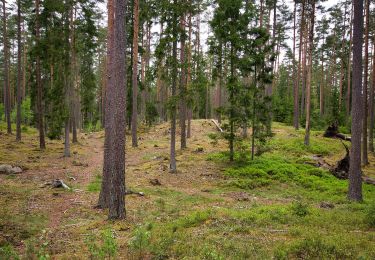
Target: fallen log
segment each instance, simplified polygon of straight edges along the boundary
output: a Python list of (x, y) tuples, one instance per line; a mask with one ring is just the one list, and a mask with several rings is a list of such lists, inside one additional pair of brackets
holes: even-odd
[(347, 136), (341, 133), (339, 133), (339, 129), (337, 123), (334, 123), (327, 127), (327, 128), (323, 136), (327, 138), (337, 138), (346, 141), (351, 141), (351, 137), (347, 137)]
[[(335, 167), (330, 170), (330, 171), (336, 178), (343, 179), (347, 179), (349, 178), (350, 158), (350, 152), (348, 147), (343, 141), (342, 143), (346, 150), (346, 154), (344, 158), (339, 161), (338, 162)], [(363, 176), (363, 172), (362, 174), (362, 181), (365, 183), (375, 185), (375, 180), (366, 176)]]
[(211, 120), (215, 125), (220, 132), (223, 133), (224, 132), (222, 128), (221, 128), (219, 124), (215, 119), (211, 119)]

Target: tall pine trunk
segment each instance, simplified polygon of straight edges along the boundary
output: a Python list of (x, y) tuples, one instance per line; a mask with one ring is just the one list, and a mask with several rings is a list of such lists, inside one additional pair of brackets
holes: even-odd
[(363, 0), (355, 0), (353, 4), (354, 8), (353, 35), (353, 70), (352, 105), (351, 114), (352, 118), (351, 133), (352, 133), (351, 140), (350, 160), (349, 179), (348, 200), (362, 201), (362, 188), (361, 153), (362, 119), (363, 108), (362, 85), (362, 55), (363, 33)]
[(112, 116), (106, 118), (107, 121), (105, 131), (106, 134), (105, 139), (107, 139), (106, 143), (104, 159), (110, 161), (107, 163), (109, 175), (108, 183), (109, 187), (109, 219), (122, 219), (126, 217), (125, 206), (125, 149), (126, 109), (126, 59), (125, 55), (126, 45), (126, 29), (125, 24), (126, 0), (114, 0), (114, 15), (113, 34), (114, 38), (113, 45), (113, 55), (110, 61), (112, 69), (110, 73), (108, 88), (107, 97), (110, 102), (107, 102), (108, 108), (108, 114)]
[(10, 109), (11, 111), (10, 100), (10, 94), (9, 73), (9, 49), (8, 45), (7, 28), (6, 6), (5, 0), (3, 0), (3, 40), (4, 62), (4, 94), (5, 110), (5, 114), (7, 125), (7, 133), (10, 134), (12, 133), (11, 124)]
[[(105, 115), (109, 115), (109, 109), (110, 101), (107, 95), (111, 78), (111, 75), (113, 67), (114, 43), (114, 0), (108, 0), (107, 4), (108, 14), (107, 46), (106, 71), (106, 76), (105, 87), (103, 91), (103, 97), (104, 127), (105, 129), (109, 128), (107, 120)], [(97, 207), (102, 208), (109, 208), (109, 199), (110, 171), (111, 161), (109, 149), (110, 149), (110, 143), (109, 132), (105, 135), (104, 146), (103, 174), (102, 179), (101, 190), (99, 196), (98, 204)]]
[(17, 50), (18, 48), (17, 59), (17, 111), (17, 117), (16, 122), (17, 126), (16, 131), (16, 139), (17, 141), (21, 141), (21, 110), (22, 94), (21, 90), (22, 80), (22, 70), (21, 72), (22, 64), (22, 58), (21, 60), (22, 55), (22, 51), (21, 32), (21, 1), (17, 0), (17, 41), (18, 45)]
[(136, 147), (138, 146), (137, 137), (137, 105), (138, 105), (137, 101), (138, 97), (138, 83), (137, 79), (138, 65), (138, 49), (139, 15), (139, 2), (138, 0), (134, 0), (134, 6), (133, 15), (134, 19), (133, 28), (133, 55), (132, 82), (132, 117), (131, 121), (132, 143), (132, 147)]

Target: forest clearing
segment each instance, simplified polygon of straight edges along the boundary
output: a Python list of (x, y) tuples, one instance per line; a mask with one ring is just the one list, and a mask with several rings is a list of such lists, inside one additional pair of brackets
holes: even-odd
[(375, 156), (374, 139), (375, 115), (375, 3), (369, 0), (107, 0), (1, 0), (0, 26), (0, 260), (31, 259), (213, 259), (375, 259)]
[[(95, 208), (100, 187), (103, 153), (103, 132), (80, 134), (79, 143), (72, 145), (73, 156), (69, 159), (61, 156), (64, 147), (61, 142), (49, 141), (49, 151), (38, 151), (37, 132), (31, 128), (25, 133), (23, 142), (14, 147), (12, 137), (2, 135), (0, 164), (9, 163), (28, 169), (18, 175), (0, 175), (1, 204), (0, 209), (1, 236), (0, 244), (13, 244), (13, 250), (27, 259), (48, 254), (54, 259), (81, 259), (101, 253), (107, 258), (124, 259), (179, 259), (183, 258), (212, 259), (266, 259), (301, 258), (372, 259), (375, 255), (375, 232), (369, 221), (373, 221), (374, 209), (371, 205), (375, 196), (375, 185), (364, 184), (364, 202), (360, 204), (349, 203), (346, 198), (347, 180), (339, 180), (326, 170), (313, 165), (315, 156), (321, 156), (330, 166), (345, 155), (345, 149), (339, 140), (324, 138), (321, 131), (312, 131), (313, 144), (309, 149), (303, 146), (303, 131), (294, 132), (291, 127), (275, 123), (274, 129), (275, 135), (267, 151), (253, 162), (248, 158), (243, 158), (237, 162), (228, 164), (226, 157), (222, 153), (227, 151), (225, 141), (211, 138), (218, 133), (214, 124), (207, 120), (193, 120), (192, 125), (193, 135), (189, 147), (176, 155), (179, 168), (177, 174), (170, 174), (168, 170), (169, 124), (164, 124), (142, 130), (138, 148), (131, 148), (131, 138), (127, 138), (126, 171), (127, 189), (145, 194), (141, 196), (136, 194), (126, 195), (127, 219), (121, 222), (108, 222), (106, 215), (102, 210)], [(45, 184), (55, 179), (62, 179), (72, 189), (54, 188)], [(375, 177), (374, 167), (364, 168), (365, 176)], [(370, 162), (375, 164), (375, 157), (371, 155)], [(94, 244), (98, 245), (99, 249), (93, 249)]]

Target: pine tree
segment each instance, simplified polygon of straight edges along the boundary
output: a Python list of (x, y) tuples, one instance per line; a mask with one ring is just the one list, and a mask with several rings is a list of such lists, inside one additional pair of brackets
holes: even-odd
[(352, 107), (351, 111), (352, 121), (351, 131), (352, 135), (351, 140), (352, 145), (350, 152), (349, 186), (348, 195), (348, 199), (356, 201), (362, 201), (361, 153), (361, 138), (362, 134), (363, 110), (362, 83), (362, 54), (363, 32), (363, 0), (356, 0), (353, 5), (354, 7), (353, 32), (353, 76), (352, 99)]

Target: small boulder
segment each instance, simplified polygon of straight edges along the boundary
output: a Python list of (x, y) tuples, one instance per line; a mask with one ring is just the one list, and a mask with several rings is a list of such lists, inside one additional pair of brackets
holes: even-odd
[(0, 174), (18, 174), (23, 172), (23, 171), (20, 167), (16, 166), (14, 167), (10, 165), (0, 165)]

